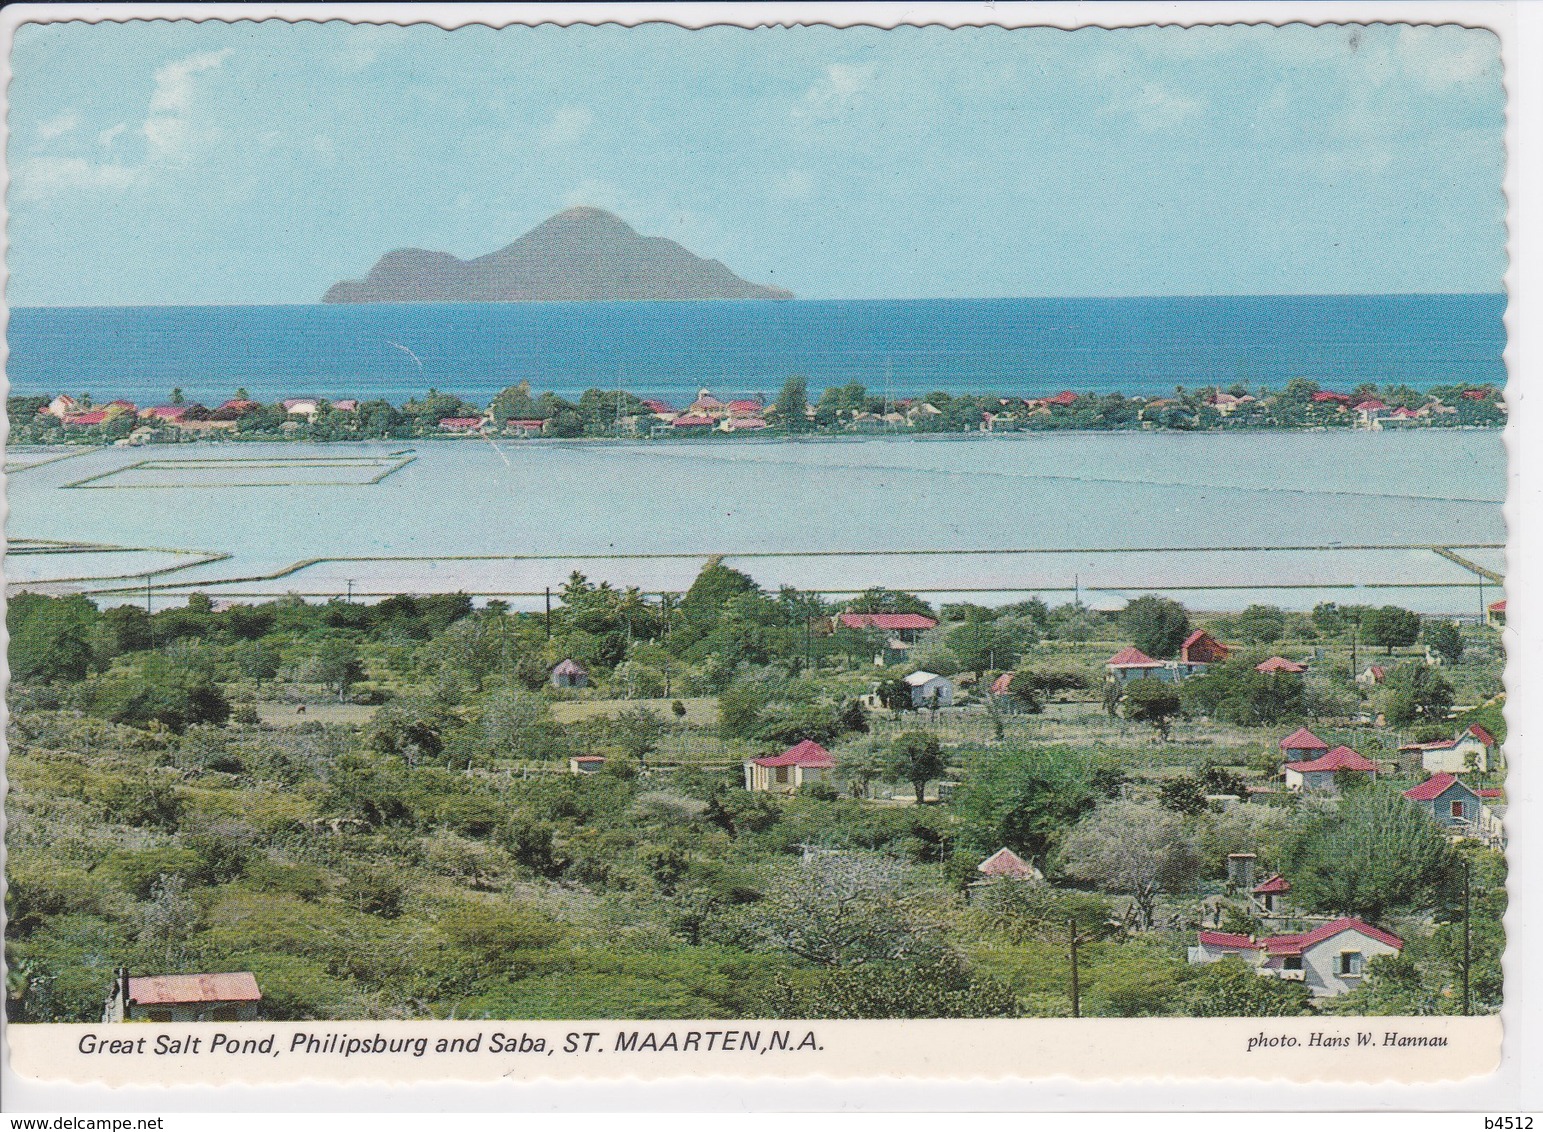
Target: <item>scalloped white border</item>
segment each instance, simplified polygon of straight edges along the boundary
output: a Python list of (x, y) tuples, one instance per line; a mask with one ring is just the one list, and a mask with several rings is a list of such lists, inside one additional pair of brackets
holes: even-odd
[[(1508, 95), (1506, 189), (1511, 215), (1508, 328), (1510, 492), (1505, 512), (1517, 560), (1508, 589), (1511, 780), (1512, 877), (1543, 876), (1543, 839), (1531, 825), (1543, 776), (1527, 749), (1531, 735), (1543, 732), (1528, 690), (1543, 674), (1532, 653), (1541, 642), (1531, 612), (1529, 564), (1539, 558), (1534, 532), (1543, 496), (1520, 472), (1540, 432), (1523, 391), (1537, 366), (1526, 365), (1543, 311), (1537, 288), (1523, 288), (1543, 172), (1537, 138), (1543, 135), (1543, 4), (1493, 2), (1261, 3), (982, 4), (782, 3), (723, 4), (295, 5), (87, 4), (11, 6), (0, 12), (0, 33), (9, 41), (19, 23), (145, 19), (347, 21), (373, 23), (431, 23), (438, 26), (673, 22), (684, 26), (785, 24), (1103, 27), (1245, 23), (1455, 23), (1500, 34)], [(623, 1108), (722, 1110), (1044, 1109), (1074, 1111), (1220, 1109), (1468, 1111), (1515, 1112), (1543, 1108), (1543, 1076), (1526, 1070), (1543, 1064), (1543, 1026), (1528, 994), (1543, 964), (1542, 934), (1525, 926), (1536, 917), (1536, 884), (1515, 883), (1508, 918), (1506, 1033), (1502, 1068), (1493, 1075), (1447, 1086), (1404, 1085), (1348, 1086), (1273, 1082), (1263, 1096), (1254, 1082), (1134, 1082), (1116, 1087), (1101, 1083), (801, 1079), (795, 1082), (749, 1082), (723, 1077), (695, 1081), (554, 1083), (412, 1086), (183, 1087), (176, 1090), (47, 1085), (16, 1078), (6, 1058), (0, 1069), (6, 1111), (186, 1111), (312, 1109), (368, 1111)]]

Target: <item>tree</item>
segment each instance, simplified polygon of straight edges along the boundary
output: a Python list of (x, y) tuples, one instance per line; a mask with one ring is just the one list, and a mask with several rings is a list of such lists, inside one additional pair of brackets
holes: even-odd
[(916, 803), (920, 806), (924, 801), (925, 785), (931, 780), (940, 776), (947, 769), (940, 743), (934, 735), (919, 731), (908, 731), (897, 737), (891, 749), (887, 766), (888, 771), (895, 779), (909, 782), (914, 786)]
[(1280, 608), (1268, 605), (1256, 604), (1247, 607), (1236, 619), (1238, 634), (1246, 641), (1262, 644), (1274, 643), (1284, 635), (1286, 626), (1286, 615)]
[(53, 598), (22, 592), (8, 602), (7, 622), (10, 638), (8, 657), (13, 677), (21, 681), (76, 682), (86, 678), (92, 658), (91, 638), (98, 617), (95, 605), (83, 597)]
[(1221, 721), (1249, 726), (1272, 725), (1302, 716), (1306, 705), (1306, 685), (1300, 676), (1287, 673), (1260, 673), (1249, 660), (1238, 659), (1212, 667), (1203, 674), (1186, 679), (1181, 688), (1181, 700), (1189, 711)]
[(1014, 1018), (1023, 1012), (1011, 987), (989, 976), (972, 973), (962, 959), (950, 951), (929, 962), (914, 964), (882, 963), (830, 970), (778, 973), (756, 1003), (755, 1016), (820, 1019), (981, 1018)]
[(1159, 791), (1160, 803), (1164, 808), (1184, 816), (1194, 816), (1206, 811), (1207, 805), (1204, 788), (1200, 782), (1190, 776), (1182, 776), (1164, 781)]
[(1167, 810), (1147, 804), (1119, 800), (1102, 803), (1072, 830), (1061, 849), (1061, 866), (1068, 876), (1097, 885), (1103, 890), (1128, 896), (1137, 929), (1150, 929), (1159, 893), (1181, 891), (1191, 883), (1199, 865), (1197, 852), (1179, 817)]
[(1176, 654), (1191, 630), (1187, 612), (1179, 602), (1153, 595), (1145, 595), (1130, 602), (1119, 615), (1119, 624), (1138, 649), (1150, 656), (1161, 659), (1170, 658)]
[(1177, 687), (1169, 682), (1151, 678), (1142, 678), (1130, 682), (1124, 689), (1123, 700), (1125, 717), (1133, 721), (1150, 723), (1164, 741), (1168, 738), (1172, 719), (1181, 712), (1181, 696)]
[(1418, 614), (1398, 606), (1387, 605), (1368, 611), (1361, 620), (1362, 639), (1370, 646), (1385, 648), (1386, 653), (1390, 655), (1395, 647), (1406, 647), (1415, 643), (1419, 635), (1421, 624)]
[(989, 759), (972, 765), (963, 787), (956, 793), (951, 809), (966, 823), (961, 842), (981, 855), (1005, 846), (1027, 857), (1043, 859), (1067, 829), (1095, 804), (1086, 758), (1081, 752), (1053, 747), (1026, 750), (1005, 749), (993, 751)]
[(787, 432), (804, 432), (813, 424), (807, 417), (807, 381), (803, 376), (793, 375), (786, 380), (775, 403), (775, 419), (778, 425)]
[(1444, 619), (1438, 619), (1426, 623), (1423, 628), (1424, 640), (1433, 653), (1449, 663), (1455, 663), (1462, 657), (1465, 647), (1460, 631), (1454, 622)]
[(1304, 811), (1287, 840), (1284, 853), (1287, 872), (1293, 879), (1293, 900), (1302, 907), (1318, 911), (1358, 916), (1375, 923), (1384, 913), (1397, 908), (1423, 909), (1432, 907), (1450, 875), (1453, 854), (1445, 837), (1426, 813), (1408, 803), (1396, 789), (1373, 787), (1350, 794), (1339, 803)]
[(1206, 966), (1190, 981), (1182, 1001), (1184, 1014), (1197, 1017), (1295, 1016), (1309, 1013), (1311, 994), (1304, 983), (1262, 977), (1236, 956), (1229, 956)]
[(307, 669), (308, 675), (317, 682), (327, 686), (336, 686), (339, 702), (345, 701), (349, 686), (363, 675), (363, 666), (357, 649), (350, 642), (335, 639), (323, 642), (311, 657)]
[(1394, 726), (1405, 726), (1421, 718), (1434, 722), (1443, 721), (1452, 707), (1454, 691), (1450, 683), (1437, 671), (1418, 661), (1400, 665), (1387, 675), (1381, 698), (1381, 709), (1388, 723)]

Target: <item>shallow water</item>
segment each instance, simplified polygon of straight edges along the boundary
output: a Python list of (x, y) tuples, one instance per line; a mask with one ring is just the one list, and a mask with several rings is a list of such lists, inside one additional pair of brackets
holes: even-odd
[[(209, 444), (102, 450), (10, 475), (8, 536), (229, 553), (231, 559), (160, 574), (168, 601), (196, 589), (218, 596), (353, 593), (464, 591), (514, 595), (521, 606), (577, 568), (591, 577), (653, 591), (684, 588), (708, 554), (722, 554), (763, 583), (838, 592), (879, 584), (1001, 603), (1032, 593), (1118, 605), (1130, 594), (1162, 589), (1198, 608), (1230, 609), (1260, 600), (1303, 609), (1320, 600), (1397, 602), (1429, 612), (1473, 613), (1479, 608), (1478, 577), (1423, 547), (1504, 543), (1505, 453), (1499, 432), (1421, 431), (1396, 433), (1040, 434), (976, 439), (591, 443), (465, 440), (419, 442), (401, 468), (368, 485), (359, 470), (396, 466), (406, 445)], [(10, 578), (33, 583), (79, 575), (79, 562), (27, 560)], [(1492, 570), (1501, 564), (1500, 550), (1475, 550), (1465, 556)], [(248, 580), (318, 558), (331, 559), (271, 579)], [(94, 587), (144, 588), (144, 576)]]

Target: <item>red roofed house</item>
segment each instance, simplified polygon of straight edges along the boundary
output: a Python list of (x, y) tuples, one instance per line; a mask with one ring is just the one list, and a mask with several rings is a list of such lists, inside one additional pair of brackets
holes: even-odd
[(803, 740), (782, 754), (744, 762), (746, 789), (751, 791), (789, 793), (795, 792), (806, 784), (824, 780), (835, 765), (832, 756), (821, 746), (811, 740)]
[(646, 399), (641, 402), (642, 407), (651, 413), (668, 415), (676, 412), (668, 403), (658, 399)]
[(725, 432), (748, 431), (760, 430), (769, 426), (764, 418), (756, 416), (731, 416), (723, 420), (719, 428)]
[(139, 413), (139, 418), (156, 422), (177, 422), (186, 415), (193, 406), (187, 405), (161, 405), (142, 409)]
[(1420, 744), (1410, 743), (1399, 747), (1399, 754), (1411, 760), (1417, 757), (1421, 768), (1430, 774), (1474, 772), (1485, 773), (1490, 769), (1492, 755), (1496, 746), (1493, 736), (1482, 727), (1472, 726), (1453, 739)]
[(1506, 626), (1506, 601), (1502, 599), (1488, 605), (1486, 611), (1486, 622), (1491, 628), (1502, 629)]
[(1349, 395), (1330, 391), (1320, 391), (1312, 394), (1311, 398), (1312, 402), (1320, 404), (1332, 403), (1340, 407), (1349, 407), (1353, 401)]
[(729, 401), (726, 407), (730, 417), (762, 417), (766, 406), (760, 401), (752, 399), (737, 399)]
[(484, 422), (482, 417), (458, 417), (454, 418), (444, 418), (438, 421), (439, 431), (457, 434), (468, 434), (480, 431)]
[(569, 758), (568, 763), (570, 774), (585, 775), (598, 773), (603, 770), (606, 760), (604, 756), (592, 755), (580, 755)]
[(342, 399), (331, 402), (331, 407), (333, 411), (341, 412), (357, 412), (359, 407), (359, 403), (357, 399)]
[(1300, 729), (1280, 741), (1279, 745), (1284, 761), (1307, 761), (1325, 754), (1329, 751), (1329, 744), (1324, 741), (1305, 728)]
[(108, 419), (109, 415), (108, 411), (103, 409), (67, 414), (62, 420), (63, 427), (88, 427), (100, 425)]
[(508, 419), (505, 423), (505, 431), (512, 434), (522, 436), (529, 436), (540, 435), (546, 428), (547, 420), (539, 418), (528, 418), (526, 419)]
[(1336, 789), (1336, 775), (1343, 773), (1368, 773), (1375, 779), (1378, 768), (1377, 764), (1365, 758), (1347, 746), (1338, 746), (1319, 758), (1310, 761), (1290, 762), (1284, 765), (1285, 780), (1287, 788), (1294, 791), (1320, 791), (1331, 792)]
[(1064, 390), (1055, 395), (1044, 399), (1043, 404), (1051, 406), (1068, 407), (1074, 404), (1079, 397), (1074, 391)]
[(1374, 398), (1359, 402), (1353, 406), (1353, 410), (1357, 415), (1357, 426), (1369, 430), (1376, 430), (1380, 428), (1381, 422), (1388, 411), (1388, 405)]
[(1217, 641), (1202, 630), (1196, 630), (1188, 636), (1181, 646), (1179, 654), (1179, 663), (1185, 670), (1184, 675), (1191, 675), (1204, 672), (1208, 665), (1222, 663), (1227, 659), (1231, 651), (1229, 647)]
[(1447, 832), (1461, 837), (1488, 840), (1490, 832), (1484, 828), (1485, 806), (1478, 792), (1470, 788), (1453, 774), (1444, 773), (1435, 775), (1413, 788), (1403, 791), (1403, 796), (1417, 805)]
[(1307, 671), (1306, 666), (1291, 661), (1279, 656), (1272, 656), (1265, 661), (1255, 666), (1258, 672), (1266, 674), (1285, 674), (1300, 675)]
[(915, 643), (919, 634), (937, 627), (937, 620), (926, 615), (913, 613), (861, 613), (843, 612), (836, 617), (839, 627), (856, 630), (877, 630), (892, 634), (906, 644)]
[(713, 428), (715, 421), (710, 417), (698, 414), (692, 413), (677, 417), (670, 422), (672, 427), (681, 429), (692, 428)]
[(1001, 696), (1010, 694), (1012, 682), (1015, 674), (1011, 672), (1005, 672), (995, 678), (989, 687), (990, 694), (994, 696)]
[(50, 401), (48, 405), (38, 410), (40, 415), (51, 415), (62, 421), (68, 415), (75, 413), (78, 407), (78, 401), (67, 394), (59, 394)]
[(214, 420), (235, 420), (258, 410), (262, 407), (259, 402), (249, 399), (231, 399), (223, 403), (214, 410), (211, 415)]
[(1291, 889), (1291, 884), (1280, 875), (1276, 874), (1253, 888), (1251, 894), (1262, 913), (1267, 916), (1274, 916), (1279, 910), (1279, 903)]
[(976, 869), (988, 881), (1005, 878), (1034, 881), (1043, 880), (1043, 874), (1034, 866), (1009, 849), (1004, 847), (979, 864)]
[(1258, 975), (1305, 983), (1313, 997), (1332, 997), (1352, 990), (1367, 977), (1367, 966), (1372, 959), (1401, 953), (1404, 942), (1399, 937), (1354, 918), (1346, 917), (1329, 922), (1307, 932), (1256, 938), (1243, 934), (1199, 931), (1196, 946), (1189, 949), (1190, 964), (1212, 963), (1233, 955), (1250, 964)]
[(256, 1020), (258, 1004), (262, 997), (255, 978), (250, 972), (130, 976), (126, 968), (118, 968), (104, 1008), (103, 1022), (219, 1022)]
[(1152, 658), (1133, 646), (1127, 646), (1108, 659), (1106, 666), (1110, 679), (1123, 684), (1133, 679), (1151, 677), (1172, 682), (1176, 676), (1175, 670), (1166, 662)]

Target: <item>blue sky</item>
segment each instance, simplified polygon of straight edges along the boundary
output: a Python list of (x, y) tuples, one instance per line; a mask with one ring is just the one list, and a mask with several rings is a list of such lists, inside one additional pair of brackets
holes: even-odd
[(581, 28), (462, 28), (211, 22), (23, 25), (16, 38), (10, 94), (9, 300), (12, 305), (311, 303), (336, 279), (362, 275), (385, 250), (414, 245), (470, 257), (496, 249), (567, 205), (611, 208), (645, 234), (668, 236), (756, 281), (777, 283), (806, 298), (865, 298), (1497, 291), (1505, 271), (1503, 94), (1496, 38), (1451, 27), (965, 30)]

